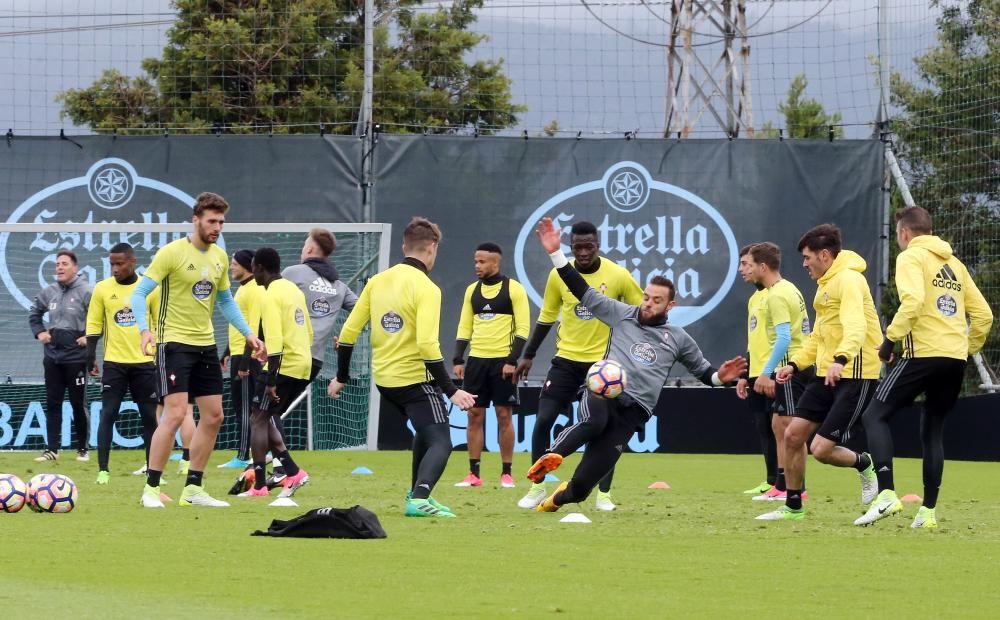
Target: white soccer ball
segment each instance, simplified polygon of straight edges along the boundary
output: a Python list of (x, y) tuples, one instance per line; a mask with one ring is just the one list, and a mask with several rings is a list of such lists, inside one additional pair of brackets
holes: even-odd
[(40, 474), (32, 477), (28, 484), (28, 503), (30, 508), (37, 512), (64, 513), (72, 511), (75, 507), (78, 495), (77, 485), (69, 477), (59, 474)]
[(0, 510), (7, 513), (15, 513), (21, 510), (27, 502), (27, 485), (15, 474), (0, 474)]
[(586, 381), (587, 387), (591, 393), (601, 398), (612, 399), (621, 395), (627, 387), (627, 375), (625, 369), (614, 360), (606, 359), (596, 362), (588, 371)]

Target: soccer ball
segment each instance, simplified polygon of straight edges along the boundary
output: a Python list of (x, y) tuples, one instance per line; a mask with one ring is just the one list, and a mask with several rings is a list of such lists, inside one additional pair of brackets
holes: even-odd
[(20, 478), (13, 474), (0, 474), (0, 508), (4, 512), (11, 513), (15, 513), (22, 509), (27, 500), (27, 488), (24, 482)]
[(586, 384), (590, 392), (600, 398), (612, 399), (618, 397), (625, 390), (627, 383), (627, 377), (625, 369), (618, 363), (608, 358), (597, 362), (591, 366), (587, 373)]
[(71, 479), (59, 474), (40, 474), (32, 477), (28, 484), (28, 504), (31, 509), (37, 512), (64, 513), (72, 511), (75, 506), (78, 495), (77, 487)]

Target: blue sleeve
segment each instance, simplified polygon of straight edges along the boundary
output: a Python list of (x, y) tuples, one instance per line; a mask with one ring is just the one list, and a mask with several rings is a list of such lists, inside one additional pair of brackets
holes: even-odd
[(235, 301), (230, 288), (219, 292), (216, 300), (218, 305), (228, 322), (236, 328), (242, 335), (247, 336), (251, 334), (251, 330), (242, 313)]
[(140, 332), (149, 330), (147, 315), (147, 297), (159, 285), (156, 281), (146, 276), (143, 276), (134, 290), (131, 301), (134, 316)]
[(762, 375), (769, 377), (774, 371), (777, 365), (785, 356), (788, 350), (791, 340), (790, 323), (782, 323), (775, 326), (776, 339), (769, 358), (766, 363), (762, 371)]

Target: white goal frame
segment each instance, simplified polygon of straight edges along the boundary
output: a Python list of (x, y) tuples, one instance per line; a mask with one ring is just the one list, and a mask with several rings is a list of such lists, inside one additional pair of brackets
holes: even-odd
[[(318, 221), (312, 222), (273, 223), (269, 222), (241, 223), (225, 223), (221, 236), (224, 242), (226, 233), (302, 233), (304, 237), (312, 228), (324, 228), (334, 233), (379, 233), (379, 245), (377, 257), (377, 273), (389, 268), (392, 225), (387, 223), (335, 223)], [(0, 256), (5, 256), (10, 233), (109, 233), (113, 234), (146, 232), (153, 233), (188, 233), (192, 231), (192, 222), (166, 223), (80, 223), (67, 222), (63, 223), (0, 223)], [(378, 433), (380, 413), (380, 397), (374, 382), (374, 377), (370, 373), (369, 400), (369, 412), (365, 445), (349, 449), (377, 450)], [(308, 389), (288, 408), (289, 413), (305, 397), (307, 405), (307, 450), (313, 450), (313, 415), (312, 390)], [(348, 277), (344, 282), (350, 286), (364, 270), (371, 266), (370, 261), (356, 274), (341, 274)]]

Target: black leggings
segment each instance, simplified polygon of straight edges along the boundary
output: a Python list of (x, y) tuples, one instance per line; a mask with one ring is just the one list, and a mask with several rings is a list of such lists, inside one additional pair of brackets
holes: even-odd
[(423, 426), (415, 431), (412, 446), (412, 462), (411, 466), (412, 496), (416, 499), (427, 499), (444, 471), (452, 450), (449, 425), (445, 423), (435, 423)]
[(648, 414), (637, 405), (603, 400), (588, 394), (580, 407), (587, 410), (589, 429), (578, 434), (577, 430), (583, 424), (578, 424), (563, 432), (557, 442), (560, 447), (559, 452), (573, 448), (575, 442), (585, 438), (590, 432), (597, 431), (596, 435), (589, 438), (582, 458), (566, 488), (556, 495), (555, 501), (558, 505), (577, 503), (586, 499), (601, 479), (613, 469), (628, 442), (648, 418)]
[[(552, 398), (548, 398), (543, 395), (539, 400), (535, 423), (532, 433), (532, 458), (533, 462), (550, 450), (551, 436), (552, 430), (559, 415), (564, 412), (572, 419), (572, 412), (568, 403), (564, 403)], [(613, 466), (600, 481), (600, 490), (605, 493), (610, 491), (614, 473)], [(587, 433), (593, 425), (580, 431)], [(584, 440), (578, 444), (577, 448), (588, 441)], [(584, 408), (582, 402), (580, 408)]]
[(87, 450), (89, 438), (89, 417), (85, 401), (86, 379), (87, 366), (85, 362), (73, 363), (57, 363), (46, 356), (43, 363), (46, 392), (46, 411), (47, 450), (54, 452), (59, 452), (61, 441), (62, 413), (65, 391), (69, 390), (69, 400), (72, 407), (73, 426), (76, 432), (77, 450)]
[(235, 355), (230, 358), (230, 375), (231, 409), (236, 421), (238, 433), (237, 458), (244, 461), (249, 460), (251, 425), (250, 421), (253, 395), (256, 383), (257, 376), (260, 371), (260, 363), (253, 359), (250, 364), (250, 375), (244, 379), (239, 376), (238, 371), (243, 359), (243, 355)]
[[(925, 407), (921, 414), (920, 431), (923, 459), (924, 506), (931, 508), (935, 507), (937, 493), (943, 479), (944, 459), (944, 444), (943, 439), (945, 416), (928, 411)], [(874, 399), (862, 418), (873, 458), (875, 466), (880, 480), (879, 485), (880, 490), (895, 488), (892, 472), (892, 457), (894, 450), (889, 421), (896, 410), (885, 403)]]
[(136, 403), (142, 426), (142, 433), (147, 464), (152, 437), (158, 424), (156, 417), (157, 400), (155, 367), (151, 364), (124, 364), (112, 362), (105, 362), (102, 380), (102, 405), (98, 431), (98, 451), (99, 471), (109, 471), (109, 458), (113, 440), (114, 426), (119, 417), (121, 404), (127, 389), (132, 400)]
[(768, 484), (774, 485), (777, 478), (777, 450), (776, 441), (772, 427), (772, 401), (765, 396), (753, 391), (754, 377), (748, 384), (749, 395), (747, 400), (752, 416), (765, 464), (766, 480)]

